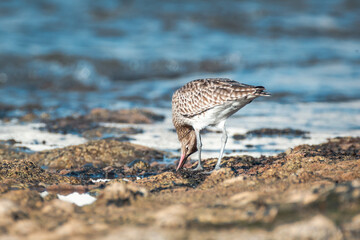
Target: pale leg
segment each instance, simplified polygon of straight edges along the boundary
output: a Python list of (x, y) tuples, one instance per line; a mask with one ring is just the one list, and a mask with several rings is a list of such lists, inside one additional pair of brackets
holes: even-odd
[(192, 170), (196, 171), (203, 170), (202, 166), (201, 165), (201, 151), (202, 145), (201, 141), (200, 130), (195, 129), (196, 138), (197, 142), (198, 156), (198, 164), (196, 168)]
[(225, 122), (224, 122), (222, 123), (221, 123), (220, 127), (222, 128), (222, 132), (221, 145), (220, 153), (217, 163), (215, 167), (215, 170), (219, 170), (220, 169), (221, 161), (224, 151), (228, 136), (227, 137), (227, 132), (225, 126)]

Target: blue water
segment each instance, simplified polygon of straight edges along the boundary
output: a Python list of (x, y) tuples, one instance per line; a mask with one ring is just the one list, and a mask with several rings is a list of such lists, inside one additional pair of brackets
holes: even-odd
[[(276, 121), (279, 115), (296, 116), (296, 127), (316, 131), (315, 127), (335, 133), (338, 123), (344, 132), (359, 128), (360, 106), (356, 107), (360, 97), (360, 2), (355, 0), (303, 1), (268, 0), (258, 1), (247, 0), (241, 1), (150, 1), (116, 0), (96, 1), (50, 0), (28, 1), (0, 1), (0, 106), (14, 106), (15, 110), (6, 112), (6, 117), (17, 117), (25, 113), (20, 107), (35, 103), (40, 106), (34, 114), (49, 113), (51, 118), (83, 114), (96, 107), (111, 109), (142, 107), (158, 108), (169, 112), (171, 107), (171, 95), (174, 90), (190, 80), (206, 77), (228, 77), (249, 84), (265, 86), (274, 97), (255, 100), (254, 104), (263, 101), (267, 103), (254, 105), (266, 118), (266, 125), (278, 127), (291, 127), (291, 123), (283, 124), (288, 120)], [(251, 117), (251, 110), (249, 106), (242, 114)], [(319, 124), (311, 122), (312, 110)], [(299, 108), (303, 111), (304, 115), (298, 114)], [(340, 125), (336, 119), (343, 119)]]

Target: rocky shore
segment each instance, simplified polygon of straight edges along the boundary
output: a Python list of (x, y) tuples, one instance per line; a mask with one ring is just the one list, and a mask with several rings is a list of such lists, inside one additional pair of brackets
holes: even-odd
[[(226, 157), (223, 162), (221, 170), (206, 174), (185, 169), (179, 172), (174, 172), (174, 165), (167, 165), (160, 162), (166, 153), (145, 147), (112, 139), (94, 140), (85, 144), (31, 154), (22, 152), (7, 142), (1, 142), (0, 150), (0, 237), (6, 239), (97, 239), (235, 239), (239, 237), (250, 239), (359, 239), (360, 232), (360, 138), (331, 138), (327, 143), (316, 145), (301, 145), (275, 156), (255, 158), (248, 156)], [(81, 207), (59, 200), (56, 193), (63, 192), (88, 192), (98, 199), (92, 204)], [(206, 159), (203, 164), (208, 171), (214, 167), (216, 159)], [(112, 179), (106, 183), (91, 181), (97, 176)], [(44, 197), (38, 194), (45, 190), (50, 193)], [(192, 163), (188, 163), (186, 167), (192, 167)]]

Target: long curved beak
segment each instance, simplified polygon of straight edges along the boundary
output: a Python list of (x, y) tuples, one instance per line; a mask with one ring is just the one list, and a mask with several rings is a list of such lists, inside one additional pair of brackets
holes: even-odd
[(177, 171), (184, 166), (184, 165), (186, 161), (185, 154), (182, 154), (178, 165), (176, 169), (176, 171)]

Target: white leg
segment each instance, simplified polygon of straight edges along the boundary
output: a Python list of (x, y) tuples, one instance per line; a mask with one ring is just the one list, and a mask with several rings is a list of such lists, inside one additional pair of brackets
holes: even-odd
[(215, 170), (219, 170), (220, 169), (221, 161), (224, 151), (228, 136), (227, 137), (227, 132), (225, 126), (225, 122), (224, 122), (219, 126), (223, 129), (222, 130), (221, 147), (219, 157), (217, 163), (215, 167)]
[(198, 156), (198, 164), (196, 168), (192, 170), (195, 170), (193, 171), (203, 170), (203, 169), (201, 165), (201, 151), (202, 145), (201, 141), (200, 130), (195, 129), (196, 138), (197, 142)]

